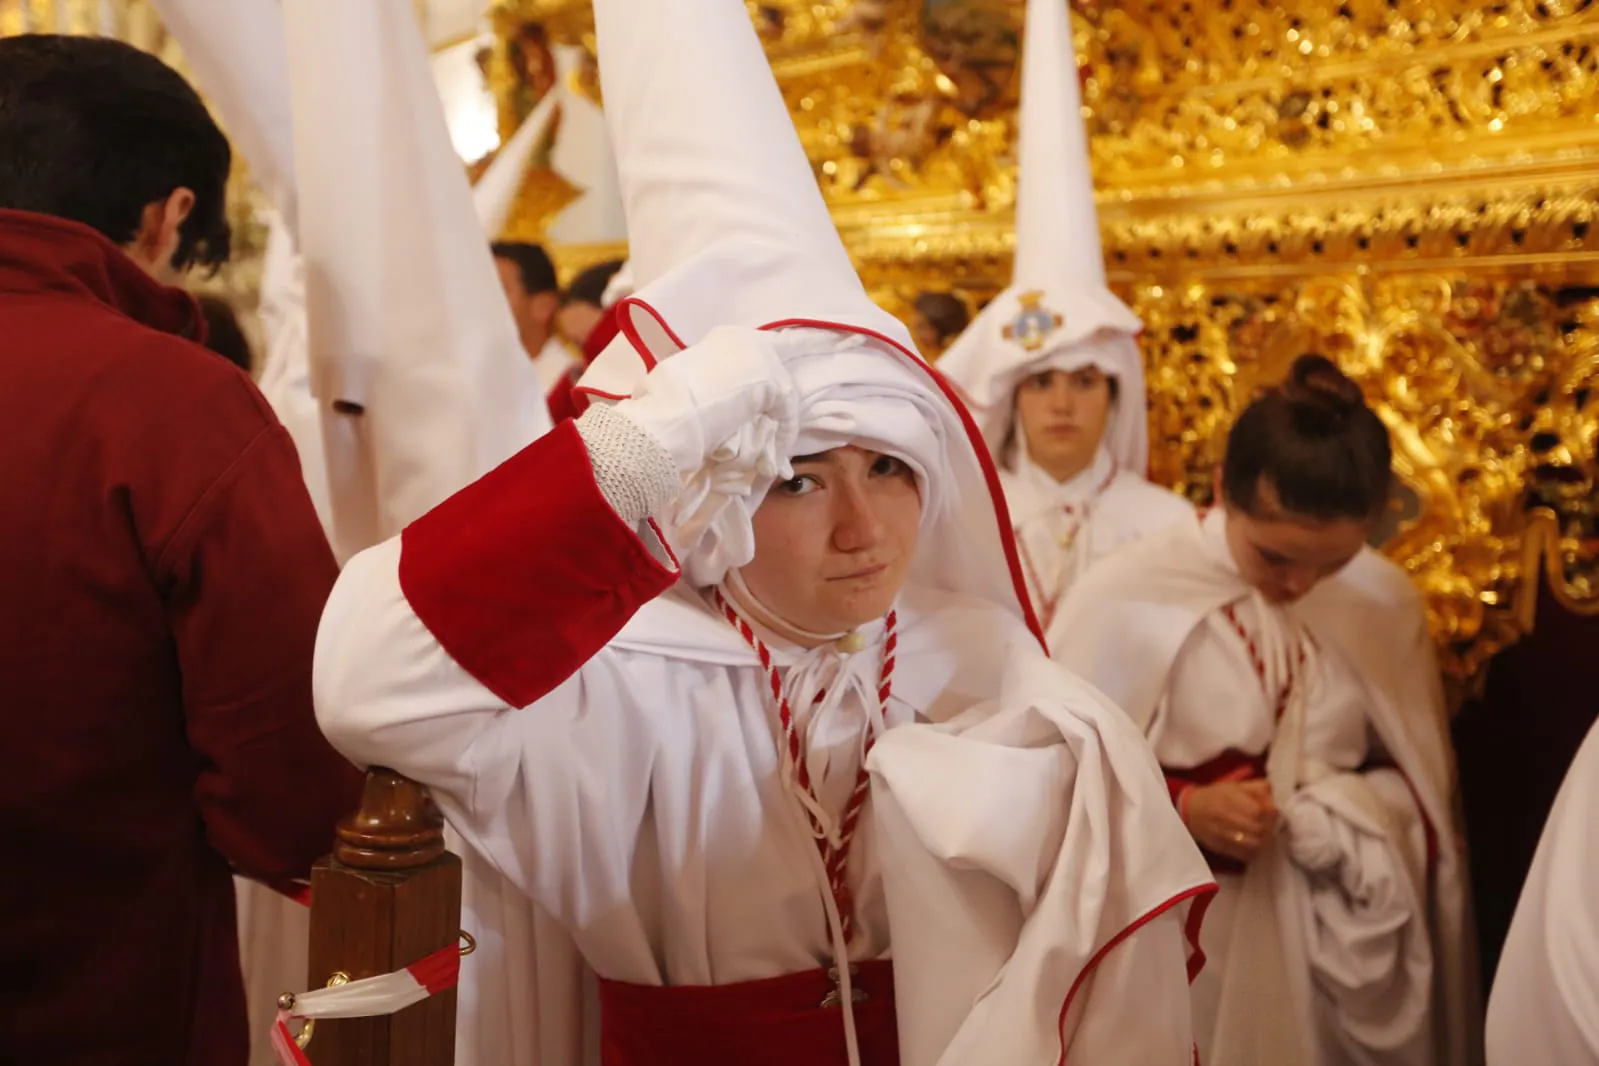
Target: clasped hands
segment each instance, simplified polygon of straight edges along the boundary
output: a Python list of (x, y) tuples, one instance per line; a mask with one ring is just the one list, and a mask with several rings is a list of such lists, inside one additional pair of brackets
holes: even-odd
[(1246, 864), (1253, 861), (1278, 825), (1280, 814), (1272, 796), (1270, 785), (1263, 777), (1239, 781), (1223, 781), (1208, 785), (1193, 786), (1184, 796), (1183, 807), (1184, 820), (1196, 841), (1207, 850)]

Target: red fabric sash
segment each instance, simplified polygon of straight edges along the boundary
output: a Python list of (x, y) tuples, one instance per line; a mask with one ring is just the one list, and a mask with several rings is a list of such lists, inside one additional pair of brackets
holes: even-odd
[[(1266, 754), (1252, 755), (1233, 749), (1229, 749), (1198, 767), (1183, 769), (1162, 768), (1174, 803), (1182, 811), (1182, 798), (1193, 787), (1213, 784), (1222, 781), (1245, 781), (1264, 777), (1266, 769)], [(1232, 858), (1217, 854), (1201, 846), (1201, 851), (1214, 873), (1241, 874), (1246, 869), (1243, 864)]]
[[(720, 986), (656, 987), (600, 980), (602, 1066), (841, 1066), (848, 1062), (842, 1008), (820, 1004), (835, 987), (825, 970), (814, 970), (775, 978)], [(862, 1066), (897, 1066), (899, 1060), (892, 964), (887, 960), (859, 963), (853, 983), (857, 996), (854, 1011)]]

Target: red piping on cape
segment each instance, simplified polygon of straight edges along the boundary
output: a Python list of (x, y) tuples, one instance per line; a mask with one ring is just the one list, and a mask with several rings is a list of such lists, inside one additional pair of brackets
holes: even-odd
[(1218, 885), (1213, 882), (1188, 889), (1163, 903), (1138, 919), (1106, 943), (1094, 956), (1076, 978), (1064, 1001), (1059, 1014), (1057, 1027), (1061, 1042), (1061, 1052), (1057, 1064), (1064, 1066), (1068, 1050), (1064, 1030), (1067, 1015), (1076, 995), (1088, 977), (1112, 950), (1124, 942), (1144, 926), (1185, 901), (1193, 900), (1194, 904), (1185, 923), (1184, 933), (1190, 944), (1191, 952), (1188, 965), (1188, 977), (1190, 984), (1203, 968), (1205, 957), (1200, 945), (1199, 936), (1204, 915), (1218, 890)]
[[(917, 368), (923, 370), (940, 390), (956, 412), (976, 455), (987, 485), (1015, 594), (1026, 625), (1047, 655), (1048, 645), (1026, 589), (1009, 512), (993, 459), (965, 403), (950, 382), (921, 356), (881, 333), (860, 327), (828, 321), (805, 319), (784, 319), (758, 327), (763, 331), (787, 328), (815, 328), (864, 336), (887, 345)], [(688, 347), (651, 305), (636, 297), (628, 297), (618, 305), (625, 309), (640, 308), (651, 316), (680, 352)], [(642, 341), (628, 314), (620, 314), (621, 330), (649, 372), (657, 362)], [(579, 396), (619, 401), (626, 398), (579, 386), (575, 391)]]

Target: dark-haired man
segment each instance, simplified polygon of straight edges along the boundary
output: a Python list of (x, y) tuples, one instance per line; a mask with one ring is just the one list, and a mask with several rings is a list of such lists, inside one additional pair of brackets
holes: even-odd
[(922, 291), (913, 301), (910, 323), (913, 335), (923, 354), (932, 357), (944, 351), (970, 325), (970, 311), (960, 297), (948, 292)]
[(288, 437), (246, 375), (197, 343), (205, 334), (195, 299), (163, 282), (228, 259), (230, 234), (223, 207), (231, 149), (193, 89), (156, 58), (110, 39), (31, 36), (0, 39), (0, 400), (0, 669), (0, 746), (9, 761), (0, 781), (0, 814), (8, 855), (0, 896), (0, 1060), (72, 1066), (148, 1063), (242, 1066), (249, 1054), (234, 919), (233, 870), (281, 887), (305, 876), (356, 797), (357, 774), (326, 745), (312, 718), (310, 671), (315, 629), (336, 571)]
[[(555, 319), (556, 331), (568, 344), (588, 355), (590, 338), (601, 325), (607, 305), (605, 297), (613, 279), (623, 266), (623, 260), (609, 260), (587, 268), (576, 275), (563, 293)], [(609, 335), (614, 335), (614, 331), (607, 331)]]
[(491, 247), (503, 286), (517, 326), (521, 343), (538, 376), (537, 390), (541, 398), (549, 392), (576, 361), (570, 349), (555, 334), (555, 317), (562, 301), (554, 264), (540, 245), (518, 242), (495, 242)]
[(611, 260), (587, 268), (575, 277), (564, 294), (556, 319), (557, 329), (567, 342), (581, 351), (581, 359), (572, 365), (548, 392), (547, 402), (551, 421), (556, 424), (579, 414), (575, 387), (583, 372), (618, 332), (618, 321), (615, 303), (607, 300), (625, 263), (621, 260)]

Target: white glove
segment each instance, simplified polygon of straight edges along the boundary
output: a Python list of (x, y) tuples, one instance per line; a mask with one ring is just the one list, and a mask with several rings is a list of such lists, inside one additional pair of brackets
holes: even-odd
[(710, 484), (790, 476), (789, 455), (797, 433), (799, 398), (794, 384), (769, 335), (747, 328), (721, 327), (690, 348), (659, 363), (630, 397), (613, 408), (643, 430), (669, 455), (684, 483), (704, 471)]

